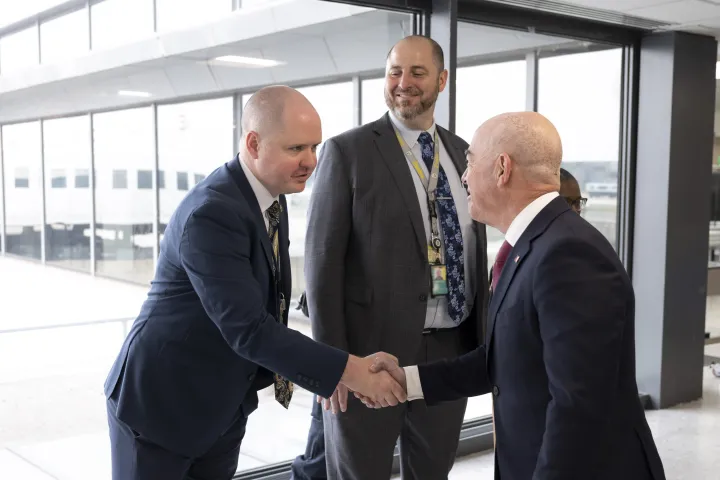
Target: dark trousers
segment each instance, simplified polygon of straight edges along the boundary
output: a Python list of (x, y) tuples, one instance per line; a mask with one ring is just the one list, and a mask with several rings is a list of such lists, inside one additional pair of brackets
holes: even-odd
[(312, 417), (307, 439), (306, 450), (304, 454), (296, 457), (291, 466), (292, 480), (323, 480), (327, 479), (327, 473), (325, 457), (325, 446), (322, 407), (314, 397), (311, 413)]
[(111, 399), (107, 401), (107, 409), (111, 444), (112, 480), (230, 480), (237, 470), (240, 446), (245, 433), (247, 419), (241, 406), (237, 415), (229, 429), (221, 436), (211, 448), (200, 457), (190, 458), (167, 450), (141, 435), (117, 418), (115, 402)]

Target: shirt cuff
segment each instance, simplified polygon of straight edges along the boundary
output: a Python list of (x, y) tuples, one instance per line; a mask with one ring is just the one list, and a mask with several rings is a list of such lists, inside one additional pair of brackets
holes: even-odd
[(404, 371), (405, 371), (408, 401), (423, 399), (424, 395), (422, 389), (419, 373), (417, 366), (410, 366), (406, 367), (403, 367)]

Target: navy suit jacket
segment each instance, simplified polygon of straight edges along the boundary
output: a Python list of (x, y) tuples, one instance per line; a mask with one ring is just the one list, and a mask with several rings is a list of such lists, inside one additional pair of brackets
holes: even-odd
[(556, 198), (541, 211), (524, 232), (510, 253), (489, 306), (488, 329), (485, 344), (474, 351), (453, 361), (445, 361), (418, 367), (425, 400), (428, 404), (493, 392), (496, 438), (496, 477), (505, 480), (664, 480), (663, 468), (639, 399), (635, 373), (634, 294), (630, 279), (612, 247), (598, 231), (568, 207), (563, 198)]
[(271, 268), (272, 248), (257, 200), (237, 158), (215, 171), (188, 193), (169, 220), (161, 245), (156, 273), (147, 298), (124, 343), (106, 381), (104, 394), (116, 403), (117, 417), (145, 438), (173, 452), (193, 457), (207, 450), (231, 425), (248, 393), (272, 384), (270, 371), (278, 373), (302, 387), (324, 397), (331, 396), (345, 368), (348, 355), (340, 350), (317, 343), (305, 335), (287, 328), (287, 311), (281, 323), (277, 321), (280, 291), (289, 300), (291, 289), (288, 226), (285, 198), (280, 199), (284, 211), (279, 229), (281, 281), (276, 283)]

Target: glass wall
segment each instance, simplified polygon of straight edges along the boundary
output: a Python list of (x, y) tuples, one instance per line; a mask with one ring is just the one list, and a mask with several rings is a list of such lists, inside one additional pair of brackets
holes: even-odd
[[(159, 170), (164, 178), (164, 188), (160, 188), (160, 231), (161, 237), (173, 212), (192, 186), (216, 169), (232, 159), (235, 152), (233, 145), (233, 101), (232, 96), (211, 100), (163, 106), (158, 108), (158, 140)], [(146, 187), (151, 188), (152, 169), (142, 173), (148, 176)]]
[(600, 231), (616, 248), (617, 244), (616, 223), (619, 155), (622, 61), (622, 49), (615, 49), (541, 58), (539, 62), (538, 95), (538, 111), (549, 118), (559, 131), (563, 144), (563, 167), (577, 179), (583, 197), (588, 199), (582, 215)]
[(77, 57), (88, 52), (89, 48), (89, 37), (88, 14), (84, 8), (74, 12), (63, 15), (55, 19), (40, 24), (41, 58), (41, 63), (45, 64), (58, 63)]
[(5, 75), (31, 67), (39, 63), (39, 44), (37, 27), (32, 27), (0, 38), (0, 75)]
[(41, 231), (43, 223), (42, 180), (42, 162), (40, 121), (3, 126), (4, 171), (6, 222), (6, 253), (40, 260), (42, 255), (41, 238)]
[(98, 50), (107, 49), (128, 43), (152, 35), (154, 31), (153, 18), (153, 0), (106, 0), (100, 3), (91, 6), (92, 50)]
[(45, 174), (46, 244), (46, 261), (59, 266), (89, 272), (90, 268), (90, 232), (92, 217), (92, 192), (90, 188), (89, 177), (91, 166), (90, 117), (86, 115), (82, 116), (45, 121), (43, 125)]
[[(494, 116), (504, 112), (521, 111), (526, 110), (526, 61), (521, 60), (462, 67), (457, 69), (456, 93), (458, 98), (456, 109), (456, 133), (468, 143), (472, 141), (475, 130), (485, 121)], [(491, 227), (487, 227), (488, 245), (488, 265), (491, 269), (496, 254), (504, 240), (504, 234)]]
[(204, 0), (200, 2), (196, 0), (156, 0), (157, 18), (157, 32), (165, 32), (195, 26), (221, 17), (232, 12), (233, 0)]
[(385, 77), (380, 78), (368, 79), (362, 81), (361, 114), (361, 118), (362, 124), (366, 124), (375, 121), (384, 115), (388, 110), (384, 96)]
[(96, 273), (101, 275), (148, 285), (154, 272), (153, 248), (155, 241), (153, 230), (155, 203), (153, 190), (142, 188), (139, 179), (140, 171), (154, 172), (155, 166), (153, 108), (140, 108), (94, 115), (93, 124), (93, 144), (95, 159), (96, 247)]

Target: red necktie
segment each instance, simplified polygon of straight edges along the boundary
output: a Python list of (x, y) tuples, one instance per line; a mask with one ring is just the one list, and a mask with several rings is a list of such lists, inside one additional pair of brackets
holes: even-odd
[(505, 240), (498, 252), (493, 266), (492, 277), (492, 287), (493, 291), (494, 291), (501, 275), (503, 268), (512, 249), (512, 246)]

